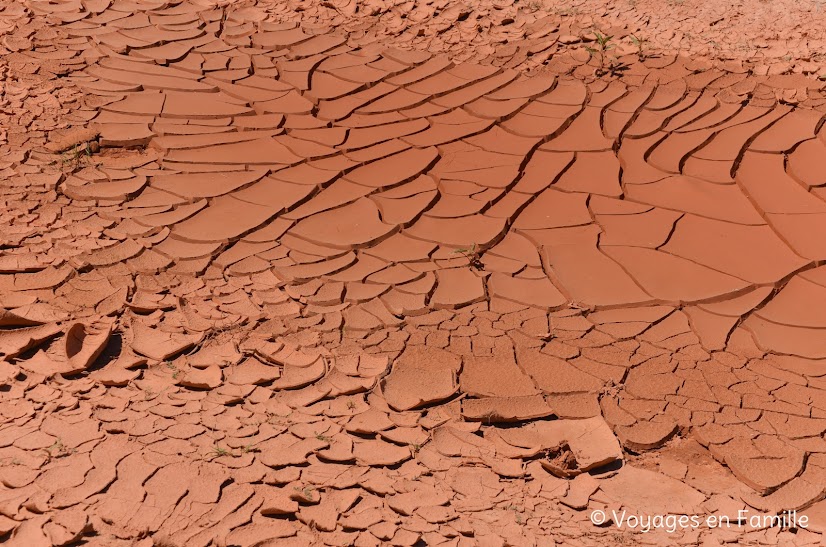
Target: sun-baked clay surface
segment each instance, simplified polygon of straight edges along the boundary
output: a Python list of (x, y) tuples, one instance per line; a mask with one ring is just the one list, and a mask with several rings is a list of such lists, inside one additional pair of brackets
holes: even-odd
[[(6, 2), (0, 12), (2, 94), (0, 304), (0, 540), (10, 545), (419, 545), (818, 544), (826, 518), (826, 452), (826, 144), (823, 89), (813, 33), (821, 12), (799, 8), (773, 18), (770, 6), (744, 21), (726, 11), (695, 7), (723, 38), (739, 25), (764, 31), (751, 54), (720, 38), (718, 49), (702, 50), (676, 22), (693, 6), (673, 1), (638, 30), (648, 4), (608, 9), (601, 31), (617, 34), (618, 74), (595, 77), (593, 4), (565, 10), (546, 3), (249, 2), (87, 0)], [(798, 509), (810, 516), (809, 529), (751, 528), (640, 532), (590, 523), (589, 513), (596, 510), (730, 516)], [(631, 32), (651, 42), (642, 59), (626, 39)]]
[(644, 50), (660, 53), (679, 53), (748, 62), (756, 74), (802, 73), (820, 75), (826, 72), (822, 31), (826, 23), (826, 3), (822, 0), (803, 0), (796, 2), (757, 0), (731, 0), (723, 3), (700, 0), (496, 0), (433, 1), (355, 0), (271, 0), (257, 3), (279, 22), (294, 22), (319, 33), (332, 28), (347, 35), (351, 45), (365, 46), (380, 43), (450, 55), (455, 60), (534, 68), (545, 65), (559, 51), (595, 39), (594, 30), (613, 36), (621, 53), (637, 52), (632, 36), (642, 41)]

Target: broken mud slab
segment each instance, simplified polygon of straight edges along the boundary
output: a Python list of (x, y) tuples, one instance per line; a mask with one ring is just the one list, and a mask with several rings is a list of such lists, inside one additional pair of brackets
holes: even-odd
[(545, 469), (555, 476), (566, 479), (572, 478), (582, 472), (577, 461), (573, 451), (567, 443), (563, 443), (558, 448), (548, 450), (543, 458), (539, 461)]

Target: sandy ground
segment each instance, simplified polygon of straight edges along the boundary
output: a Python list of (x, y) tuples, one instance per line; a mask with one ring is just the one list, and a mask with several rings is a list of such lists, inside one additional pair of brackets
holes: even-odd
[[(13, 546), (493, 545), (819, 545), (826, 521), (826, 241), (826, 147), (820, 4), (741, 2), (720, 7), (683, 1), (566, 5), (543, 2), (248, 2), (85, 0), (78, 2), (6, 2), (0, 13), (2, 95), (0, 156), (0, 542)], [(692, 518), (687, 524), (643, 524), (659, 514)], [(798, 511), (779, 525), (762, 518)]]

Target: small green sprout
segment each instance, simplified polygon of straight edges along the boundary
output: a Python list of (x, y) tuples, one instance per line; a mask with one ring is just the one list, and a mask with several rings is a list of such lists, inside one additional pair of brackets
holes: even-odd
[(481, 253), (475, 242), (470, 248), (461, 248), (454, 250), (454, 254), (462, 254), (467, 259), (470, 266), (475, 269), (480, 270), (484, 270), (484, 265), (481, 261)]
[(645, 47), (647, 40), (639, 37), (635, 34), (631, 34), (630, 38), (633, 44), (637, 47), (637, 51), (638, 57), (641, 62), (645, 60), (647, 56), (645, 52)]
[(586, 49), (592, 57), (596, 56), (600, 65), (597, 70), (597, 76), (601, 76), (607, 73), (612, 73), (616, 70), (615, 59), (608, 59), (608, 51), (615, 48), (612, 35), (605, 35), (598, 31), (594, 32), (596, 39), (597, 45), (596, 49), (586, 45)]

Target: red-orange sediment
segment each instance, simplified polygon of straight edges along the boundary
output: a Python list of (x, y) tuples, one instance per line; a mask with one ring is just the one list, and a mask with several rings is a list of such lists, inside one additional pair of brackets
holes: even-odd
[[(470, 3), (294, 0), (249, 2), (87, 0), (55, 3), (28, 0), (0, 6), (0, 192), (0, 542), (27, 547), (58, 545), (398, 545), (819, 544), (826, 525), (826, 383), (826, 257), (825, 68), (818, 33), (826, 18), (819, 2), (702, 4), (690, 0), (571, 4), (486, 0)], [(810, 518), (807, 528), (751, 527), (643, 530), (611, 520), (594, 526), (591, 514), (728, 516), (734, 522), (743, 509), (754, 515), (796, 510)], [(613, 36), (601, 66), (596, 34)]]

